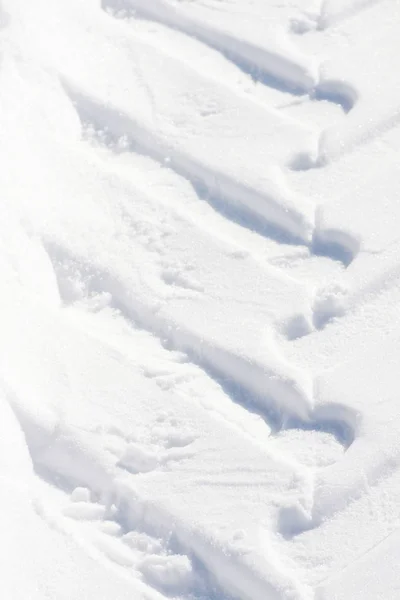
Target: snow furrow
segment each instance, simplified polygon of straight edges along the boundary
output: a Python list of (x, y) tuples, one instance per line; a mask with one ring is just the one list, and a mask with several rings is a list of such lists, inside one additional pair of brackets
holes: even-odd
[(143, 128), (126, 115), (108, 105), (102, 105), (76, 91), (69, 91), (75, 106), (83, 122), (90, 124), (89, 118), (100, 131), (110, 131), (115, 141), (126, 140), (127, 147), (144, 154), (167, 166), (190, 181), (195, 188), (200, 187), (206, 190), (206, 196), (214, 206), (220, 204), (228, 204), (237, 209), (242, 220), (249, 222), (249, 226), (267, 230), (272, 227), (273, 237), (286, 236), (291, 240), (306, 244), (310, 241), (312, 233), (312, 223), (305, 213), (297, 209), (295, 199), (280, 180), (279, 173), (274, 171), (269, 178), (264, 178), (262, 191), (255, 188), (238, 179), (234, 179), (216, 167), (208, 165), (174, 147), (168, 142), (159, 137), (150, 129)]
[[(156, 335), (170, 347), (188, 353), (191, 360), (215, 374), (221, 382), (228, 380), (233, 388), (237, 387), (237, 397), (254, 405), (266, 414), (270, 412), (279, 415), (278, 420), (284, 423), (291, 418), (308, 420), (312, 407), (311, 382), (300, 373), (278, 358), (279, 352), (270, 341), (266, 341), (264, 358), (255, 348), (251, 354), (239, 341), (234, 332), (227, 338), (227, 331), (222, 336), (221, 307), (209, 308), (203, 317), (201, 303), (196, 302), (196, 296), (188, 300), (192, 310), (190, 319), (185, 319), (182, 308), (185, 303), (179, 300), (167, 302), (157, 299), (147, 300), (153, 295), (146, 290), (145, 282), (138, 279), (138, 275), (132, 272), (129, 285), (120, 277), (113, 275), (95, 262), (85, 262), (85, 258), (78, 256), (68, 256), (67, 249), (49, 245), (50, 255), (62, 257), (81, 265), (82, 270), (91, 281), (90, 288), (93, 293), (109, 295), (128, 318)], [(204, 317), (213, 323), (213, 334), (207, 336), (204, 326)], [(253, 332), (249, 325), (246, 334), (246, 340), (251, 339)]]
[[(321, 219), (314, 227), (311, 215), (297, 209), (296, 204), (300, 199), (295, 197), (286, 184), (282, 173), (271, 169), (269, 178), (264, 177), (262, 194), (257, 190), (243, 184), (242, 180), (233, 180), (222, 172), (198, 162), (193, 158), (174, 149), (167, 143), (156, 138), (151, 130), (144, 130), (127, 116), (109, 106), (100, 105), (95, 101), (74, 91), (68, 90), (83, 125), (94, 131), (99, 139), (106, 138), (109, 148), (115, 148), (117, 152), (132, 152), (150, 157), (163, 167), (169, 169), (190, 182), (198, 196), (205, 199), (211, 206), (245, 227), (277, 242), (306, 246), (312, 254), (329, 256), (347, 266), (354, 259), (359, 249), (359, 244), (355, 236), (341, 231), (337, 232), (330, 231), (323, 227)], [(227, 205), (231, 207), (232, 211), (226, 210)]]
[(246, 65), (253, 72), (266, 75), (267, 79), (272, 79), (271, 84), (283, 86), (282, 88), (300, 92), (308, 92), (314, 88), (317, 82), (315, 67), (300, 56), (290, 59), (287, 52), (279, 52), (254, 44), (249, 40), (233, 36), (226, 31), (222, 30), (203, 20), (192, 17), (184, 8), (178, 8), (172, 3), (167, 0), (155, 0), (150, 3), (145, 0), (103, 0), (103, 9), (118, 12), (142, 15), (147, 18), (153, 19), (195, 38), (227, 54), (229, 58), (241, 66)]

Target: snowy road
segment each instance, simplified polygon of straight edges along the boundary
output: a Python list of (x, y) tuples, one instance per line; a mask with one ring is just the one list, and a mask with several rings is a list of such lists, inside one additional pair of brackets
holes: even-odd
[(400, 77), (395, 63), (400, 50), (400, 2), (394, 0), (138, 0), (0, 0), (0, 131), (1, 135), (0, 216), (1, 335), (0, 340), (0, 498), (2, 597), (6, 600), (167, 600), (397, 600), (400, 594), (397, 572), (400, 513), (400, 401), (398, 390), (400, 339), (400, 236), (399, 231)]

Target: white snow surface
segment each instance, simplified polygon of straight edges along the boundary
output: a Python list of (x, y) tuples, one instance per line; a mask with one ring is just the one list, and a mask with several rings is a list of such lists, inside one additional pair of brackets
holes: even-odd
[(10, 600), (398, 600), (400, 547), (400, 92), (400, 1), (390, 0), (0, 0), (0, 282), (0, 573), (0, 597)]

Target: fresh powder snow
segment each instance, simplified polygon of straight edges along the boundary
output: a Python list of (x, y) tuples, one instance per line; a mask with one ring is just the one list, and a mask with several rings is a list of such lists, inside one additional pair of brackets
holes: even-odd
[(0, 0), (0, 112), (1, 154), (0, 185), (0, 532), (0, 597), (6, 600), (396, 600), (400, 598), (400, 116), (400, 1), (388, 0)]

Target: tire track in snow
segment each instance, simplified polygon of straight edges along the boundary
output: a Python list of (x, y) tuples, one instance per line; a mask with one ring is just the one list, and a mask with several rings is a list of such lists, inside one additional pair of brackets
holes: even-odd
[[(296, 243), (298, 239), (314, 251), (323, 251), (323, 241), (314, 227), (303, 221), (302, 216), (295, 208), (282, 208), (282, 202), (276, 202), (273, 194), (270, 198), (260, 197), (239, 181), (235, 181), (193, 160), (183, 153), (171, 149), (150, 130), (145, 130), (126, 115), (89, 98), (66, 84), (83, 121), (95, 120), (100, 130), (109, 127), (115, 139), (128, 135), (128, 141), (133, 149), (148, 155), (162, 164), (167, 155), (170, 159), (169, 166), (196, 186), (199, 182), (216, 196), (223, 189), (220, 200), (239, 207), (245, 217), (251, 217), (254, 223), (261, 218), (267, 226), (271, 224), (284, 230)], [(263, 404), (270, 401), (269, 396), (284, 415), (283, 420), (291, 424), (292, 429), (314, 432), (321, 428), (324, 432), (329, 427), (340, 430), (342, 422), (337, 420), (337, 407), (332, 408), (332, 416), (324, 416), (310, 409), (308, 401), (297, 388), (296, 383), (289, 378), (281, 378), (273, 371), (266, 373), (264, 368), (258, 369), (257, 365), (245, 365), (227, 352), (225, 348), (203, 344), (199, 347), (199, 337), (179, 327), (175, 327), (168, 317), (151, 311), (123, 287), (122, 282), (110, 279), (109, 273), (103, 272), (101, 277), (105, 291), (116, 297), (127, 318), (137, 320), (147, 329), (161, 338), (168, 338), (172, 345), (189, 353), (191, 359), (209, 370), (211, 366), (219, 376), (228, 376), (247, 388), (253, 398), (261, 394)], [(282, 523), (277, 526), (288, 536), (297, 528), (305, 527), (308, 517), (299, 510), (291, 510), (282, 514)], [(328, 96), (339, 92), (327, 84), (324, 90), (322, 86), (319, 93)], [(336, 239), (336, 244), (345, 252), (349, 248)], [(302, 157), (298, 157), (298, 167), (303, 168), (301, 164)]]
[[(100, 276), (103, 280), (102, 286), (98, 291), (105, 291), (115, 296), (129, 319), (136, 318), (139, 312), (145, 327), (153, 327), (160, 338), (169, 336), (173, 343), (184, 349), (188, 347), (192, 352), (193, 360), (201, 360), (205, 351), (207, 361), (215, 368), (215, 364), (225, 374), (229, 377), (241, 378), (242, 365), (234, 361), (231, 356), (226, 356), (226, 348), (209, 348), (206, 343), (199, 351), (199, 337), (187, 335), (187, 331), (170, 331), (175, 326), (167, 316), (156, 314), (156, 322), (154, 326), (154, 316), (145, 303), (141, 304), (132, 294), (132, 290), (126, 289), (123, 281), (113, 280), (105, 270)], [(341, 426), (338, 417), (340, 407), (330, 406), (331, 413), (325, 414), (312, 410), (308, 411), (309, 420), (297, 413), (309, 409), (302, 396), (297, 394), (296, 384), (289, 380), (274, 382), (275, 387), (272, 391), (276, 397), (275, 404), (282, 409), (282, 403), (287, 401), (288, 405), (283, 407), (288, 410), (285, 416), (288, 422), (285, 427), (293, 430), (306, 432), (304, 436), (311, 435), (319, 428), (327, 427), (326, 423), (330, 424), (333, 428)], [(46, 449), (42, 448), (43, 453), (36, 464), (43, 466), (51, 472), (68, 478), (71, 474), (65, 466), (66, 462), (75, 456), (76, 462), (71, 468), (73, 478), (77, 473), (77, 465), (81, 464), (86, 455), (81, 453), (81, 447), (74, 455), (74, 450), (76, 446), (76, 435), (60, 429), (58, 436), (51, 440), (50, 446)], [(66, 513), (71, 517), (78, 519), (82, 517), (97, 520), (100, 514), (100, 521), (106, 513), (107, 508), (91, 496), (91, 492), (79, 490), (73, 493), (72, 501), (80, 506), (67, 507)], [(127, 468), (131, 475), (149, 469), (152, 465), (157, 464), (167, 459), (168, 453), (160, 455), (152, 451), (144, 452), (140, 457), (140, 452), (136, 446), (125, 453), (119, 462), (121, 468)], [(306, 527), (308, 522), (308, 515), (300, 509), (290, 509), (282, 514), (282, 523), (278, 523), (278, 529), (289, 537), (297, 528)], [(257, 385), (258, 376), (257, 365), (251, 365), (248, 372), (243, 375), (247, 386), (249, 381), (257, 387), (248, 389), (253, 397), (260, 390), (263, 395), (266, 391), (265, 379), (273, 381), (277, 379), (277, 373), (273, 371), (266, 373), (261, 368), (261, 384)], [(174, 158), (180, 163), (180, 168), (194, 180), (208, 181), (216, 174), (203, 171), (198, 175), (198, 166), (187, 162), (187, 156), (178, 155)], [(229, 188), (231, 199), (244, 205), (248, 202), (247, 191), (231, 185), (231, 182), (223, 181), (224, 185)], [(141, 499), (134, 496), (133, 490), (127, 485), (122, 486), (118, 485), (118, 490), (114, 493), (125, 502), (127, 495), (130, 503), (133, 497), (140, 505)], [(161, 142), (152, 138), (148, 146), (143, 142), (142, 149), (152, 152), (155, 145), (157, 150), (154, 156), (161, 162), (164, 149)], [(241, 576), (240, 565), (235, 560), (228, 556), (223, 564), (228, 566), (228, 577), (237, 570)], [(253, 580), (245, 581), (241, 590), (241, 596), (253, 599)], [(126, 521), (126, 517), (118, 517), (113, 519), (105, 519), (116, 522), (107, 525), (108, 530), (116, 532), (121, 524)], [(129, 564), (132, 559), (126, 556), (118, 543), (119, 550), (110, 550), (111, 554), (121, 557), (113, 560), (126, 560)], [(94, 494), (101, 494), (96, 489), (102, 489), (97, 482), (90, 483), (86, 480), (87, 474), (82, 476), (82, 483), (94, 489)], [(151, 511), (147, 518), (153, 524), (158, 518), (165, 523), (168, 518)], [(94, 459), (91, 463), (90, 455), (86, 471), (92, 471), (91, 476), (98, 470), (98, 465)], [(52, 461), (57, 456), (64, 465), (60, 474)], [(284, 593), (271, 589), (271, 597), (286, 597)], [(116, 136), (118, 137), (120, 128), (124, 130), (126, 126), (125, 120), (117, 126)], [(113, 113), (107, 113), (104, 121), (108, 122), (109, 118), (122, 117)], [(281, 217), (278, 210), (278, 217), (269, 215), (266, 222), (272, 219), (280, 221)], [(105, 472), (106, 488), (110, 489), (110, 483)], [(294, 389), (294, 399), (286, 399)], [(95, 107), (91, 104), (87, 109), (90, 114)], [(198, 553), (206, 555), (208, 547)], [(159, 570), (160, 564), (157, 560), (154, 566)], [(145, 138), (148, 132), (138, 131)], [(265, 585), (260, 587), (265, 597)], [(268, 209), (273, 212), (273, 202)], [(286, 229), (291, 229), (288, 225), (286, 220)], [(162, 552), (167, 553), (164, 546)], [(137, 464), (140, 458), (141, 466)], [(185, 566), (183, 576), (185, 581)], [(46, 444), (46, 435), (44, 435), (44, 440)], [(168, 554), (168, 561), (172, 560)]]
[[(289, 538), (299, 532), (303, 531), (312, 525), (312, 521), (308, 515), (301, 508), (292, 507), (282, 512), (282, 517), (279, 526), (281, 533)], [(300, 170), (304, 170), (313, 167), (324, 167), (327, 163), (332, 161), (332, 157), (324, 155), (325, 147), (321, 144), (319, 153), (314, 161), (309, 159), (309, 157), (297, 157), (292, 166)], [(330, 242), (334, 244), (344, 234), (339, 231), (329, 231), (325, 230), (319, 231), (319, 239), (329, 243)], [(347, 249), (350, 259), (342, 261), (345, 262), (350, 262), (351, 258), (357, 254), (358, 250), (358, 245), (351, 239), (340, 242), (340, 246)], [(316, 328), (324, 326), (324, 318), (321, 311), (316, 311), (315, 316), (315, 320)], [(336, 419), (340, 411), (341, 407), (333, 407), (333, 413)], [(351, 88), (349, 86), (346, 97), (351, 98)], [(347, 418), (350, 423), (351, 419), (348, 414), (343, 421)], [(331, 256), (336, 255), (336, 252), (330, 251)], [(304, 422), (299, 428), (304, 427)]]
[[(357, 245), (353, 239), (345, 239), (341, 232), (321, 231), (315, 229), (312, 235), (310, 246), (315, 253), (326, 254), (336, 258), (340, 255), (344, 264), (349, 264), (358, 250)], [(320, 84), (318, 88), (314, 88), (314, 95), (326, 99), (334, 98), (339, 101), (343, 108), (351, 109), (355, 100), (352, 88), (339, 82), (331, 82), (327, 81)], [(296, 529), (300, 530), (307, 527), (307, 518), (295, 509), (294, 511), (284, 512), (282, 516), (281, 530), (284, 535), (293, 535)], [(348, 428), (351, 433), (351, 417), (336, 421), (337, 416), (340, 412), (341, 407), (332, 407), (332, 420), (328, 422), (328, 427), (339, 432)], [(325, 161), (320, 155), (315, 159), (299, 156), (293, 160), (292, 168), (301, 170), (315, 166), (322, 167)], [(326, 430), (327, 428), (322, 417), (317, 417), (313, 420), (311, 415), (309, 431)], [(290, 423), (292, 419), (293, 429), (306, 430), (305, 423), (297, 422), (290, 416), (283, 419)], [(126, 125), (113, 132), (116, 138), (126, 135)], [(193, 174), (184, 170), (180, 167), (177, 172), (193, 181)], [(86, 113), (93, 116), (93, 105), (81, 112), (81, 117)], [(111, 120), (107, 118), (99, 125), (101, 129)], [(157, 152), (159, 163), (162, 159), (162, 156), (165, 152)], [(129, 144), (134, 148), (136, 140), (132, 139)], [(242, 206), (248, 204), (243, 195)], [(352, 433), (347, 436), (351, 444)], [(321, 322), (316, 315), (316, 324)], [(278, 392), (277, 397), (281, 396), (283, 392)], [(203, 175), (203, 181), (209, 179)], [(228, 369), (231, 375), (234, 370)], [(221, 200), (226, 202), (226, 196)], [(213, 357), (212, 363), (216, 362)], [(130, 319), (133, 315), (128, 315)], [(196, 360), (192, 355), (192, 359)]]

